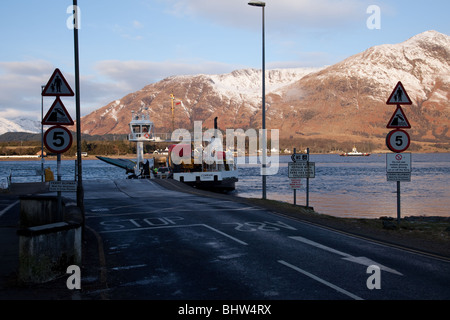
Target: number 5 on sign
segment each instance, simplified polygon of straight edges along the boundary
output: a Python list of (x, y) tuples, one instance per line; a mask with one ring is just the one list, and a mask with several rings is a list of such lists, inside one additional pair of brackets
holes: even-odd
[(409, 134), (405, 131), (403, 130), (393, 130), (387, 135), (386, 140), (386, 144), (389, 149), (394, 152), (399, 153), (400, 153), (408, 149), (410, 145), (410, 138)]
[(73, 140), (72, 134), (69, 130), (64, 127), (60, 126), (53, 126), (46, 131), (44, 135), (44, 143), (47, 149), (51, 152), (59, 154), (67, 151), (71, 147)]

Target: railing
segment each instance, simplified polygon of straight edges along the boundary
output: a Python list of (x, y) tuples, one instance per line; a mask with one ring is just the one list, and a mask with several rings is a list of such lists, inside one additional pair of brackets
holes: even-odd
[(8, 178), (8, 187), (10, 187), (12, 183), (16, 183), (37, 182), (42, 182), (44, 179), (44, 172), (41, 171), (43, 170), (37, 169), (11, 169)]
[(157, 134), (149, 133), (141, 132), (143, 133), (134, 133), (128, 134), (128, 140), (131, 141), (144, 141), (165, 142), (169, 142), (171, 138), (171, 134), (167, 133), (161, 133)]

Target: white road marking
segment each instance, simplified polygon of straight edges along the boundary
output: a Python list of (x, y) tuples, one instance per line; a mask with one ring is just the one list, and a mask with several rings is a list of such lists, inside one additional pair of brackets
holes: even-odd
[(108, 230), (98, 232), (100, 233), (105, 233), (126, 232), (140, 231), (149, 230), (160, 229), (169, 228), (173, 228), (192, 227), (196, 227), (200, 226), (205, 227), (230, 239), (243, 245), (248, 245), (247, 243), (221, 231), (210, 226), (205, 224), (192, 224), (190, 225), (169, 225), (150, 227), (134, 228), (128, 229), (124, 229)]
[(137, 268), (148, 266), (145, 264), (140, 264), (138, 265), (125, 266), (119, 267), (114, 267), (110, 269), (117, 271), (120, 270), (127, 270)]
[(331, 283), (312, 274), (296, 266), (282, 260), (278, 260), (279, 263), (284, 265), (311, 278), (337, 291), (350, 297), (355, 300), (364, 300), (358, 296), (339, 287)]
[(351, 255), (344, 252), (339, 251), (330, 247), (325, 246), (321, 244), (299, 236), (294, 236), (290, 238), (310, 245), (327, 251), (342, 256), (344, 260), (360, 264), (365, 266), (376, 265), (382, 270), (398, 275), (403, 276), (403, 274), (395, 270), (388, 267), (382, 265), (368, 258), (364, 257), (355, 257)]
[(212, 230), (237, 242), (243, 245), (248, 245), (247, 243), (236, 238), (223, 232), (216, 229), (212, 227), (205, 224), (202, 224), (202, 226), (206, 227)]
[(18, 200), (11, 204), (7, 207), (1, 211), (0, 212), (0, 217), (10, 209), (21, 201)]

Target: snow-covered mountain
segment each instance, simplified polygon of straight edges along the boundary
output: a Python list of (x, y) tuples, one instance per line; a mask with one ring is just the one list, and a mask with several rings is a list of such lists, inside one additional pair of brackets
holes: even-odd
[(0, 135), (9, 132), (16, 132), (37, 133), (41, 133), (41, 123), (38, 121), (25, 118), (19, 118), (11, 120), (6, 119), (0, 117)]
[[(158, 132), (169, 132), (172, 128), (171, 103), (171, 93), (175, 98), (175, 120), (176, 128), (193, 128), (193, 121), (203, 121), (205, 126), (211, 127), (215, 116), (220, 118), (222, 128), (249, 128), (256, 124), (250, 120), (261, 108), (262, 78), (261, 70), (253, 69), (235, 70), (228, 74), (215, 75), (173, 76), (156, 83), (147, 86), (118, 100), (112, 102), (106, 106), (93, 112), (82, 119), (82, 133), (93, 134), (120, 133), (128, 133), (128, 124), (131, 118), (131, 110), (137, 111), (148, 106), (151, 119), (155, 124)], [(270, 70), (266, 72), (266, 93), (272, 92), (276, 93), (280, 88), (296, 82), (308, 74), (322, 70), (319, 68), (300, 68), (290, 69)]]
[(284, 88), (274, 108), (278, 111), (272, 118), (272, 124), (276, 126), (286, 123), (285, 119), (297, 118), (303, 123), (302, 133), (319, 136), (325, 132), (327, 136), (334, 135), (378, 137), (384, 139), (386, 135), (386, 125), (395, 110), (395, 106), (387, 106), (386, 101), (398, 82), (402, 82), (414, 105), (402, 107), (412, 126), (411, 131), (414, 141), (427, 141), (431, 143), (450, 143), (450, 37), (435, 31), (427, 31), (399, 44), (376, 46), (316, 73), (306, 76), (296, 83)]
[[(381, 147), (388, 132), (386, 125), (396, 108), (385, 104), (396, 83), (401, 80), (414, 104), (403, 108), (412, 126), (410, 133), (414, 142), (450, 144), (450, 36), (434, 31), (427, 31), (401, 43), (376, 46), (334, 65), (318, 69), (289, 69), (269, 70), (266, 74), (266, 111), (267, 128), (279, 129), (281, 139), (332, 139), (338, 141), (368, 141)], [(147, 107), (157, 132), (171, 132), (172, 125), (171, 106), (171, 93), (180, 102), (175, 105), (175, 128), (193, 129), (193, 121), (203, 121), (203, 127), (213, 127), (213, 118), (218, 117), (221, 130), (228, 128), (233, 129), (261, 128), (261, 70), (245, 69), (221, 75), (174, 76), (149, 85), (138, 91), (110, 103), (83, 118), (82, 123), (82, 132), (91, 134), (128, 133), (128, 124), (131, 118), (131, 112)]]

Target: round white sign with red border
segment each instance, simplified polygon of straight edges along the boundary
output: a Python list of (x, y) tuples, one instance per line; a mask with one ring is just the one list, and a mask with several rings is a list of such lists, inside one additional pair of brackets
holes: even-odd
[(394, 130), (390, 132), (389, 133), (386, 138), (386, 144), (389, 149), (394, 152), (399, 153), (406, 151), (409, 148), (410, 144), (410, 137), (408, 133), (406, 131), (398, 129), (399, 130)]
[(46, 131), (44, 135), (44, 143), (47, 149), (52, 152), (57, 154), (66, 152), (72, 145), (73, 139), (71, 132), (67, 128), (60, 126), (53, 126)]

